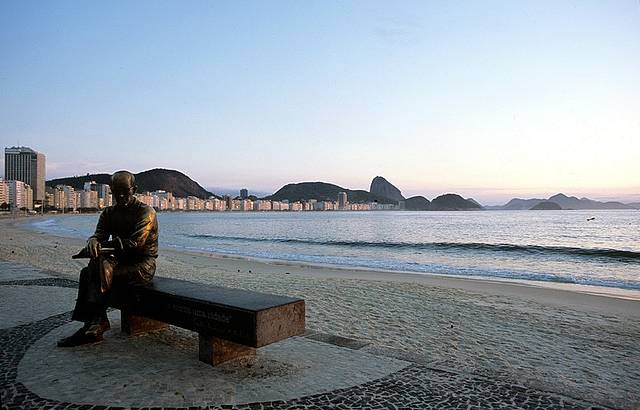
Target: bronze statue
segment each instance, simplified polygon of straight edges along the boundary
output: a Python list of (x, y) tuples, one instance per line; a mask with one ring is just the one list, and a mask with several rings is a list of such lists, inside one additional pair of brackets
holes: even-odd
[(81, 270), (77, 300), (71, 320), (84, 322), (84, 326), (72, 335), (58, 341), (58, 347), (70, 347), (102, 341), (102, 334), (111, 327), (106, 314), (106, 304), (112, 284), (144, 285), (151, 282), (155, 273), (158, 250), (158, 226), (155, 210), (137, 200), (134, 195), (137, 189), (134, 176), (129, 171), (119, 171), (112, 175), (110, 186), (116, 204), (105, 209), (100, 215), (95, 232), (88, 240), (86, 246), (77, 257), (91, 257), (89, 265)]

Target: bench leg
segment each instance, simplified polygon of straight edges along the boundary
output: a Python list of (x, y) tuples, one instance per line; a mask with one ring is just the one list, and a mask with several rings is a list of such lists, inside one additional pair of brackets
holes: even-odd
[(199, 333), (199, 360), (203, 362), (214, 366), (239, 357), (254, 355), (256, 350), (255, 348), (239, 344), (213, 336)]
[(121, 310), (121, 328), (122, 332), (132, 335), (137, 335), (167, 329), (169, 324), (162, 322), (131, 314), (131, 313), (125, 310)]

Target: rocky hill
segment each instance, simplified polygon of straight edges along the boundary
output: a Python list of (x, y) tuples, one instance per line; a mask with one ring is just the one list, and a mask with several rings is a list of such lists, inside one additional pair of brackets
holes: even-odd
[(478, 207), (483, 208), (483, 207), (479, 202), (472, 198), (466, 198), (466, 200), (472, 203), (477, 205)]
[[(201, 198), (207, 198), (214, 195), (206, 190), (186, 175), (176, 170), (160, 169), (153, 169), (133, 175), (135, 175), (138, 192), (162, 190), (173, 193), (177, 197), (195, 196)], [(46, 185), (53, 187), (57, 185), (68, 185), (78, 189), (83, 189), (84, 183), (93, 181), (103, 184), (109, 184), (111, 174), (88, 174), (83, 176), (68, 177), (55, 179), (47, 181)]]
[(265, 198), (265, 199), (281, 201), (282, 200), (287, 200), (291, 202), (313, 199), (324, 201), (337, 201), (339, 192), (346, 192), (349, 203), (375, 202), (387, 204), (396, 204), (394, 200), (362, 190), (350, 190), (333, 184), (321, 182), (304, 182), (300, 183), (294, 183), (285, 185), (272, 195)]
[(512, 199), (506, 204), (502, 206), (496, 206), (488, 207), (488, 209), (499, 210), (527, 210), (542, 202), (553, 202), (561, 206), (562, 209), (583, 210), (610, 209), (630, 209), (635, 208), (630, 204), (624, 204), (620, 202), (616, 202), (612, 201), (608, 202), (603, 202), (592, 200), (588, 198), (579, 198), (559, 193), (547, 199), (541, 199), (537, 198), (533, 199), (524, 199), (516, 198)]
[(577, 209), (575, 210), (583, 209), (587, 210), (600, 209), (629, 209), (629, 206), (618, 202), (602, 202), (593, 200), (586, 198), (569, 197), (561, 193), (559, 193), (549, 198), (548, 201), (554, 202), (561, 206), (564, 209)]
[(492, 207), (492, 209), (515, 210), (527, 210), (546, 200), (536, 198), (532, 199), (528, 199), (512, 198), (508, 203), (503, 206), (498, 206)]
[(405, 210), (421, 211), (425, 211), (430, 209), (431, 202), (422, 196), (415, 196), (405, 200)]
[(532, 210), (561, 210), (562, 208), (561, 206), (554, 202), (548, 201), (542, 201), (537, 204), (531, 208), (529, 209)]
[(467, 200), (456, 194), (444, 194), (432, 200), (430, 210), (439, 211), (462, 210), (479, 210), (483, 208), (480, 205), (474, 202)]
[(399, 189), (389, 182), (383, 177), (377, 175), (372, 181), (370, 187), (370, 193), (383, 197), (385, 197), (397, 202), (405, 199), (401, 193)]

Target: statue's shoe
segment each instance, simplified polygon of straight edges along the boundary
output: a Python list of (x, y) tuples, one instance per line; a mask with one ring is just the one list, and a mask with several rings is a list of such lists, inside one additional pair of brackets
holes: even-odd
[(88, 328), (84, 327), (80, 329), (70, 336), (59, 340), (57, 343), (57, 347), (74, 347), (83, 345), (99, 343), (103, 340), (102, 331), (95, 331), (91, 332), (91, 326)]
[(93, 336), (101, 339), (104, 332), (110, 329), (110, 324), (107, 320), (95, 323), (91, 323), (83, 328), (85, 336)]

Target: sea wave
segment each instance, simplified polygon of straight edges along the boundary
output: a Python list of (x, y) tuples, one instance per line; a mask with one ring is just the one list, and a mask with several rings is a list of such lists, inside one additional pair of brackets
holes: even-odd
[(623, 262), (640, 262), (640, 252), (614, 249), (598, 248), (584, 248), (555, 246), (479, 243), (437, 242), (425, 242), (421, 243), (403, 242), (342, 241), (330, 240), (326, 241), (309, 239), (244, 237), (201, 234), (182, 234), (187, 237), (201, 239), (252, 242), (284, 243), (310, 245), (344, 247), (398, 249), (431, 251), (446, 250), (457, 250), (491, 252), (500, 252), (517, 253), (531, 255), (558, 255), (563, 256), (613, 259)]
[(452, 276), (514, 280), (524, 280), (598, 286), (636, 290), (640, 290), (640, 282), (612, 277), (593, 277), (589, 275), (579, 276), (554, 273), (547, 273), (522, 269), (508, 269), (496, 267), (486, 267), (454, 266), (437, 263), (424, 263), (356, 257), (319, 255), (312, 255), (254, 250), (229, 249), (225, 247), (211, 246), (202, 247), (196, 246), (173, 245), (167, 245), (172, 248), (185, 249), (195, 251), (212, 252), (243, 257), (273, 260), (296, 261), (307, 263), (343, 267), (365, 268), (388, 271), (410, 272), (418, 274), (436, 274)]

